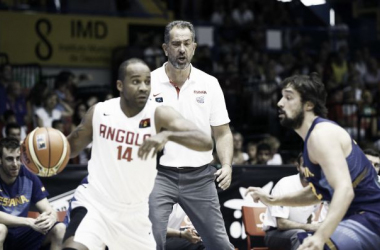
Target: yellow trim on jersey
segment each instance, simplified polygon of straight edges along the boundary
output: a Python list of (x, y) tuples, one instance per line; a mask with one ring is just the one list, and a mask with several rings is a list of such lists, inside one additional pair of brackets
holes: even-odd
[(352, 184), (353, 188), (356, 188), (358, 185), (364, 178), (368, 172), (368, 168), (365, 168), (360, 174), (353, 182)]
[(329, 248), (331, 250), (337, 250), (337, 247), (335, 245), (331, 240), (332, 239), (328, 239), (326, 243), (326, 244)]
[(315, 187), (313, 184), (313, 183), (310, 182), (309, 185), (312, 189), (312, 191), (316, 197), (320, 200), (322, 200), (323, 196), (322, 194), (317, 194)]
[(305, 177), (314, 177), (314, 174), (310, 171), (308, 167), (306, 167), (305, 170)]

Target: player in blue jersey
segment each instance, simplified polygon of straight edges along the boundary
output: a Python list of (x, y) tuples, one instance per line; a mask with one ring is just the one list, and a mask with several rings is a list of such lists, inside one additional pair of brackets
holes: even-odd
[(291, 194), (278, 197), (268, 195), (259, 188), (251, 187), (247, 190), (256, 202), (259, 200), (268, 205), (300, 206), (314, 204), (322, 200), (330, 202), (327, 216), (316, 232), (311, 236), (300, 234), (299, 239), (304, 241), (299, 250), (310, 249), (370, 250), (379, 249), (380, 243), (380, 187), (376, 180), (376, 172), (362, 151), (345, 130), (333, 122), (326, 119), (327, 110), (325, 106), (326, 94), (324, 86), (317, 74), (313, 73), (309, 76), (296, 75), (283, 80), (282, 97), (278, 104), (280, 121), (283, 126), (294, 129), (304, 140), (304, 148), (303, 155), (306, 168), (306, 176), (311, 185), (302, 190)]
[[(0, 140), (0, 238), (0, 249), (19, 250), (31, 250), (38, 249), (44, 245), (51, 244), (50, 249), (61, 249), (61, 244), (65, 231), (65, 227), (63, 223), (57, 223), (57, 214), (50, 205), (47, 199), (48, 194), (38, 177), (27, 170), (20, 162), (20, 144), (18, 140), (13, 138), (5, 138)], [(26, 217), (32, 202), (41, 214), (36, 219)]]

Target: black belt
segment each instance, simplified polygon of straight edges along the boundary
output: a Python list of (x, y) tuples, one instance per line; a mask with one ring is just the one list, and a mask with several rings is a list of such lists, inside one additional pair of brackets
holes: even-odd
[(198, 170), (202, 168), (205, 168), (209, 166), (207, 163), (206, 165), (205, 165), (198, 167), (171, 167), (160, 165), (157, 166), (157, 169), (169, 170), (179, 172), (189, 172)]

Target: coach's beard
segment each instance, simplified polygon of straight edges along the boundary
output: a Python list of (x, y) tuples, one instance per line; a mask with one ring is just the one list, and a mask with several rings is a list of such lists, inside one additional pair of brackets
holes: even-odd
[(185, 63), (181, 64), (182, 63), (177, 62), (177, 60), (169, 57), (168, 59), (170, 63), (171, 63), (173, 67), (179, 70), (183, 70), (190, 66), (190, 62), (189, 61), (185, 59)]

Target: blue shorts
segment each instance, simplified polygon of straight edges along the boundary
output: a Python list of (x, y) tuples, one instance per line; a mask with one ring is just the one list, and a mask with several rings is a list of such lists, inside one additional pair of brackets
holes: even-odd
[(36, 231), (29, 227), (16, 227), (14, 228), (8, 228), (8, 232), (4, 245), (4, 250), (26, 250), (24, 249), (33, 250), (38, 250), (41, 246), (46, 236), (46, 235), (43, 234)]
[[(24, 249), (33, 250), (39, 250), (41, 247), (43, 242), (46, 237), (47, 234), (45, 235), (36, 231), (33, 229), (29, 227), (10, 227), (12, 228), (8, 228), (8, 233), (4, 243), (4, 250), (26, 250)], [(54, 227), (54, 226), (58, 224), (60, 222), (56, 222), (53, 226), (49, 231), (48, 234)]]
[[(343, 220), (338, 226), (332, 235), (329, 241), (325, 244), (324, 250), (378, 250), (380, 245), (380, 217), (374, 213), (366, 212), (355, 214)], [(302, 245), (303, 240), (309, 236), (313, 233), (303, 232), (305, 233), (299, 233), (298, 237)]]

